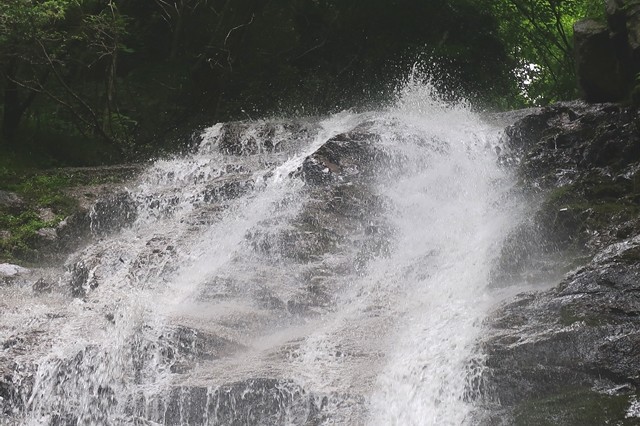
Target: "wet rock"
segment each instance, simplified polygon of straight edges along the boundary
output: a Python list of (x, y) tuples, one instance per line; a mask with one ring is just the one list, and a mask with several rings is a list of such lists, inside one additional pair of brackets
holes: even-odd
[(612, 104), (589, 105), (578, 102), (567, 102), (542, 109), (538, 112), (530, 115), (510, 126), (505, 130), (508, 140), (508, 151), (522, 158), (519, 173), (524, 177), (530, 179), (539, 179), (538, 183), (546, 186), (559, 184), (558, 180), (540, 180), (545, 177), (561, 177), (560, 172), (571, 173), (606, 166), (620, 170), (626, 166), (640, 160), (640, 155), (637, 114), (635, 109)]
[(246, 180), (226, 179), (208, 187), (203, 194), (203, 200), (207, 203), (214, 203), (226, 200), (232, 200), (246, 193), (254, 187), (253, 182), (254, 181)]
[[(14, 361), (11, 356), (15, 353), (15, 348), (18, 347), (18, 353), (24, 353), (24, 342), (18, 338), (11, 338), (0, 343), (0, 424), (4, 425), (3, 420), (8, 425), (21, 424), (18, 422), (10, 422), (23, 410), (33, 387), (34, 367), (28, 368)], [(7, 356), (5, 357), (2, 352)]]
[(370, 176), (375, 172), (377, 166), (388, 158), (375, 144), (379, 141), (379, 135), (369, 132), (366, 125), (362, 125), (349, 132), (338, 135), (328, 140), (314, 153), (305, 159), (302, 166), (295, 174), (300, 176), (310, 185), (324, 185), (329, 183), (355, 179), (359, 177)]
[(307, 137), (313, 126), (308, 123), (298, 122), (266, 122), (257, 124), (250, 122), (232, 122), (224, 124), (220, 135), (218, 138), (218, 148), (223, 154), (230, 155), (252, 155), (260, 153), (276, 152), (282, 150), (284, 146), (288, 143), (294, 142), (298, 139)]
[(213, 360), (236, 352), (242, 348), (242, 346), (228, 339), (204, 331), (189, 327), (179, 326), (172, 330), (169, 330), (166, 336), (162, 336), (161, 343), (166, 345), (163, 352), (170, 361), (171, 366), (170, 370), (175, 373), (183, 373), (187, 371), (197, 362)]
[(117, 230), (132, 223), (137, 218), (137, 206), (135, 201), (132, 197), (129, 192), (120, 192), (103, 197), (98, 200), (93, 206), (90, 212), (91, 224), (91, 230), (95, 235), (102, 236)]
[[(628, 407), (640, 394), (640, 261), (640, 236), (611, 246), (603, 250), (587, 265), (568, 275), (557, 287), (541, 293), (523, 294), (500, 309), (491, 320), (492, 336), (486, 343), (485, 348), (488, 358), (489, 373), (486, 378), (492, 396), (517, 424), (534, 424), (531, 419), (571, 419), (567, 424), (593, 424), (594, 406), (601, 406), (603, 411), (596, 415), (603, 420), (597, 424), (625, 420)], [(545, 410), (544, 416), (530, 412), (536, 406)], [(627, 390), (615, 396), (612, 390), (623, 388)]]
[[(506, 129), (508, 148), (503, 154), (503, 163), (516, 165), (523, 191), (539, 200), (537, 209), (505, 245), (501, 269), (513, 283), (529, 278), (516, 272), (545, 276), (544, 281), (559, 284), (543, 292), (521, 294), (503, 305), (487, 322), (491, 332), (484, 345), (487, 361), (485, 404), (492, 413), (483, 423), (490, 425), (532, 424), (637, 424), (636, 414), (630, 414), (640, 395), (640, 255), (640, 222), (637, 218), (640, 183), (640, 136), (637, 109), (611, 104), (588, 105), (578, 102), (556, 104), (533, 112)], [(572, 263), (574, 271), (554, 278), (560, 271), (559, 265)]]
[(82, 210), (64, 218), (56, 227), (56, 232), (59, 239), (59, 247), (62, 253), (66, 253), (78, 247), (81, 243), (87, 239), (90, 234), (91, 219), (88, 211)]
[(219, 150), (225, 154), (232, 155), (242, 155), (255, 154), (261, 151), (269, 152), (274, 150), (277, 144), (274, 138), (276, 131), (275, 127), (270, 122), (258, 127), (252, 125), (252, 123), (238, 122), (233, 123), (226, 123), (223, 127), (222, 133), (218, 140)]
[(9, 375), (0, 376), (0, 414), (7, 417), (15, 414), (22, 406), (21, 396), (13, 381), (12, 377)]
[(2, 263), (0, 266), (0, 279), (5, 278), (10, 278), (29, 273), (31, 271), (28, 269), (17, 265), (6, 263)]
[(635, 217), (634, 209), (640, 193), (635, 181), (640, 178), (638, 166), (640, 162), (640, 120), (636, 109), (610, 104), (587, 105), (579, 102), (572, 102), (541, 109), (508, 127), (505, 132), (509, 140), (503, 159), (504, 163), (513, 164), (512, 158), (519, 158), (518, 173), (526, 191), (533, 195), (543, 195), (546, 199), (536, 217), (536, 226), (547, 240), (558, 249), (591, 245), (601, 246), (612, 242), (619, 229)]
[(39, 280), (35, 282), (32, 286), (32, 290), (36, 293), (50, 293), (53, 291), (54, 285), (50, 282), (44, 279), (45, 278), (40, 278)]
[(268, 378), (257, 378), (216, 387), (177, 387), (171, 390), (168, 395), (147, 401), (142, 401), (141, 405), (148, 405), (147, 412), (153, 412), (150, 420), (168, 425), (191, 424), (204, 424), (245, 425), (262, 424), (266, 425), (291, 424), (318, 425), (322, 423), (323, 400), (306, 391), (300, 386), (291, 381)]
[(96, 289), (99, 283), (95, 275), (95, 271), (98, 264), (98, 260), (94, 258), (95, 259), (82, 260), (77, 262), (71, 266), (69, 283), (68, 285), (70, 289), (71, 296), (81, 298), (86, 296), (90, 290)]

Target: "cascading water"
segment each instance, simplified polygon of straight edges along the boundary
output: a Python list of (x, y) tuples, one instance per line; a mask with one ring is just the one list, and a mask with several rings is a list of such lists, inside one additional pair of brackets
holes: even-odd
[(122, 230), (108, 232), (96, 213), (94, 220), (95, 241), (70, 257), (56, 294), (35, 297), (18, 288), (3, 296), (10, 307), (0, 334), (33, 336), (33, 349), (16, 356), (15, 362), (27, 371), (19, 406), (7, 417), (6, 424), (58, 425), (147, 424), (473, 424), (483, 362), (478, 346), (483, 320), (498, 298), (489, 287), (503, 241), (519, 220), (518, 208), (512, 195), (510, 174), (496, 160), (501, 130), (485, 124), (464, 105), (449, 105), (438, 98), (428, 84), (409, 83), (394, 106), (383, 111), (357, 114), (344, 112), (326, 119), (219, 124), (205, 130), (198, 150), (188, 156), (155, 162), (119, 198), (118, 213), (129, 221)]

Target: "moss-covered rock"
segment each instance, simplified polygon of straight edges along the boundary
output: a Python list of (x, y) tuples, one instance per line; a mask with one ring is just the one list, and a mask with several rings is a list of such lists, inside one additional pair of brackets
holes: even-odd
[(568, 387), (555, 394), (542, 398), (524, 402), (516, 407), (513, 420), (513, 426), (555, 426), (559, 425), (572, 426), (600, 425), (611, 424), (623, 426), (637, 424), (637, 418), (627, 418), (627, 410), (637, 397), (637, 393), (618, 395), (595, 391), (589, 388), (573, 387)]
[[(69, 168), (49, 170), (23, 170), (5, 173), (4, 179), (0, 184), (0, 261), (27, 263), (54, 261), (74, 249), (88, 234), (90, 230), (89, 208), (101, 197), (112, 192), (117, 185), (132, 178), (140, 168), (139, 166), (114, 166), (90, 168)], [(105, 199), (104, 205), (109, 204), (109, 199)]]

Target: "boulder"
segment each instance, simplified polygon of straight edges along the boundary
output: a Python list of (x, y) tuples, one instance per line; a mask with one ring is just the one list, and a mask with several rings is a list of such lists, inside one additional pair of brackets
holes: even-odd
[(591, 102), (614, 102), (630, 100), (637, 104), (640, 100), (640, 94), (635, 77), (640, 71), (640, 4), (631, 0), (607, 0), (605, 8), (606, 16), (606, 24), (590, 19), (578, 21), (574, 25), (574, 46), (578, 84), (583, 93), (584, 99)]
[(308, 185), (324, 185), (337, 182), (350, 181), (365, 176), (369, 176), (376, 170), (376, 166), (387, 157), (376, 145), (380, 137), (366, 128), (371, 124), (365, 123), (348, 132), (337, 135), (327, 141), (317, 150), (305, 159), (301, 167), (294, 174), (302, 177)]
[(14, 277), (28, 273), (29, 269), (17, 265), (6, 263), (2, 263), (0, 266), (0, 278), (9, 278)]
[(625, 52), (624, 39), (610, 38), (609, 29), (605, 24), (591, 19), (579, 20), (574, 25), (574, 43), (576, 67), (576, 72), (579, 86), (585, 99), (590, 102), (615, 102), (625, 99), (630, 89), (631, 75), (630, 66), (619, 56)]

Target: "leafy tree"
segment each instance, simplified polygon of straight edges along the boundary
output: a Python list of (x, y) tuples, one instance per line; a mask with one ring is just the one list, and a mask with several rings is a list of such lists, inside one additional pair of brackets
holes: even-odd
[[(45, 96), (49, 102), (49, 114), (56, 110), (82, 134), (87, 135), (93, 134), (112, 144), (118, 136), (113, 125), (118, 116), (115, 106), (117, 64), (119, 52), (127, 50), (122, 41), (126, 33), (127, 18), (119, 14), (115, 1), (45, 0), (9, 0), (0, 7), (0, 52), (6, 65), (2, 71), (4, 93), (2, 135), (6, 143), (14, 143), (21, 120), (38, 96)], [(76, 82), (98, 67), (103, 74), (100, 79), (104, 82), (102, 106)]]
[(2, 0), (0, 7), (0, 83), (2, 114), (2, 139), (6, 147), (21, 145), (27, 133), (36, 141), (34, 126), (41, 130), (40, 139), (53, 139), (54, 133), (77, 137), (89, 143), (104, 143), (118, 151), (156, 152), (162, 140), (171, 141), (198, 123), (260, 116), (300, 109), (313, 114), (351, 107), (376, 105), (388, 98), (395, 86), (417, 63), (429, 65), (442, 89), (493, 107), (505, 108), (574, 97), (572, 21), (602, 7), (599, 0), (195, 0)]
[(29, 0), (7, 0), (0, 4), (0, 63), (4, 64), (0, 70), (1, 86), (4, 94), (3, 101), (2, 136), (5, 141), (12, 141), (15, 137), (17, 129), (24, 114), (34, 101), (38, 92), (27, 88), (26, 80), (35, 81), (42, 83), (48, 80), (51, 71), (45, 63), (43, 52), (47, 50), (47, 45), (54, 45), (60, 43), (59, 25), (63, 20), (69, 8), (76, 4), (73, 0), (52, 0), (37, 2)]
[(573, 22), (586, 16), (601, 16), (604, 11), (603, 2), (595, 0), (489, 0), (487, 5), (500, 23), (500, 34), (503, 41), (515, 63), (514, 76), (518, 81), (520, 93), (515, 93), (516, 101), (525, 104), (543, 105), (555, 101), (575, 98), (577, 94), (573, 48)]

